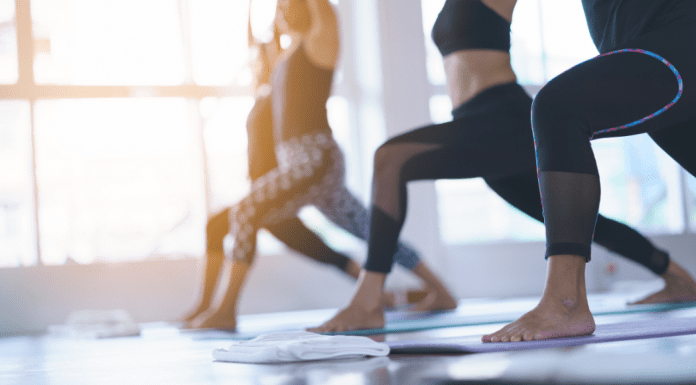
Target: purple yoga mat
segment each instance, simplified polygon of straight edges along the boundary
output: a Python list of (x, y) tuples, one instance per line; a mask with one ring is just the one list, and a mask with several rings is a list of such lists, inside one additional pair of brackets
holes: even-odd
[(640, 321), (626, 322), (598, 325), (594, 334), (587, 336), (535, 341), (529, 341), (498, 343), (481, 343), (481, 336), (474, 336), (447, 338), (392, 341), (387, 342), (391, 349), (391, 353), (416, 354), (478, 353), (484, 353), (573, 346), (596, 343), (642, 339), (696, 334), (696, 317), (684, 318), (666, 317), (649, 317)]

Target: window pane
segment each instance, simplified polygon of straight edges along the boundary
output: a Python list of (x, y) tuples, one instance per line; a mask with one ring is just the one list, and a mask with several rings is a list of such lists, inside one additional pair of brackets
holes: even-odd
[(349, 102), (345, 97), (334, 95), (329, 98), (327, 102), (327, 112), (329, 123), (336, 141), (344, 154), (346, 167), (346, 184), (352, 192), (358, 194), (361, 189), (361, 180), (362, 174), (359, 165), (361, 165), (361, 155), (355, 143), (355, 132), (351, 124)]
[(189, 2), (193, 63), (193, 76), (196, 83), (203, 85), (225, 85), (235, 83), (239, 85), (247, 85), (251, 83), (251, 74), (247, 67), (248, 55), (248, 44), (247, 35), (249, 2), (240, 0), (198, 0)]
[(0, 267), (9, 267), (35, 264), (37, 259), (34, 211), (34, 196), (31, 160), (31, 147), (30, 114), (29, 103), (25, 101), (0, 101)]
[(543, 84), (545, 81), (543, 62), (543, 52), (541, 38), (541, 32), (539, 0), (520, 0), (515, 5), (511, 27), (511, 63), (520, 84)]
[(431, 83), (437, 85), (445, 84), (445, 74), (441, 54), (440, 54), (431, 37), (431, 31), (437, 17), (446, 0), (421, 0), (422, 9), (423, 27), (425, 36), (426, 52), (426, 62), (428, 77)]
[(37, 43), (34, 72), (36, 83), (94, 85), (180, 85), (184, 79), (184, 60), (178, 2), (169, 0), (66, 0), (57, 2), (52, 0), (31, 0), (34, 36)]
[(39, 231), (43, 263), (60, 264), (71, 261), (79, 262), (138, 260), (158, 256), (201, 255), (204, 249), (205, 216), (200, 138), (190, 124), (187, 101), (183, 99), (132, 99), (51, 100), (37, 102), (35, 112), (35, 138), (36, 144), (39, 214)]
[(439, 225), (443, 242), (448, 244), (493, 242), (500, 241), (521, 241), (544, 240), (545, 232), (543, 225), (508, 204), (487, 186), (482, 178), (461, 180), (436, 180), (436, 188), (438, 199)]
[(546, 78), (547, 81), (558, 75), (573, 66), (597, 55), (597, 51), (590, 37), (583, 8), (580, 1), (541, 0), (541, 16)]
[(249, 192), (248, 162), (246, 120), (254, 102), (253, 97), (231, 97), (229, 98), (206, 98), (201, 100), (200, 105), (201, 116), (204, 120), (204, 136), (208, 174), (208, 199), (212, 211), (216, 212), (238, 201)]
[(680, 167), (647, 136), (641, 135), (592, 141), (592, 146), (597, 160), (602, 186), (600, 209), (601, 214), (626, 223), (647, 234), (677, 234), (684, 231), (684, 224)]
[(7, 84), (13, 84), (17, 82), (18, 78), (18, 63), (17, 38), (15, 22), (15, 0), (0, 0), (0, 83)]

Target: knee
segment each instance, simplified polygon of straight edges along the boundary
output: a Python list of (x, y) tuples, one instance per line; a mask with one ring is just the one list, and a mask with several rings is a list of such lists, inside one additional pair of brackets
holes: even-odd
[(229, 208), (212, 217), (207, 223), (206, 230), (207, 247), (216, 249), (221, 247), (222, 241), (224, 237), (229, 231)]
[(388, 141), (387, 143), (381, 145), (376, 151), (374, 157), (374, 172), (373, 174), (375, 178), (379, 178), (397, 171), (400, 167), (394, 146), (390, 145)]
[(534, 99), (532, 106), (532, 128), (536, 138), (552, 127), (563, 126), (563, 119), (570, 119), (572, 115), (569, 110), (569, 101), (566, 100), (564, 92), (555, 83), (551, 82), (541, 89)]

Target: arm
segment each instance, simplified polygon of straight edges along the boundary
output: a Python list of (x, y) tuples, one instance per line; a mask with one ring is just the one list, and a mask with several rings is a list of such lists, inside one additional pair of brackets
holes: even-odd
[(334, 9), (328, 0), (306, 0), (312, 23), (306, 38), (305, 48), (308, 55), (315, 63), (321, 67), (332, 69), (335, 67), (338, 56), (339, 45), (338, 26), (337, 18)]

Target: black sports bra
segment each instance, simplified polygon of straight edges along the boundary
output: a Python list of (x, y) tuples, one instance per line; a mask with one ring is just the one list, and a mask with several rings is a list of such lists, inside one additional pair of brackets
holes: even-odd
[(489, 49), (510, 52), (510, 23), (479, 0), (446, 0), (446, 1), (435, 22), (432, 31), (432, 38), (440, 52), (444, 56), (456, 51), (471, 49)]

